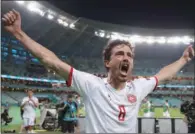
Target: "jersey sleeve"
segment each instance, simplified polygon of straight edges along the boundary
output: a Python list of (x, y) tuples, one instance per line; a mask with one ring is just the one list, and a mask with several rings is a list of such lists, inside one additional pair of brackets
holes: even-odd
[(150, 93), (156, 88), (158, 84), (158, 80), (157, 77), (153, 76), (155, 77), (147, 78), (141, 78), (135, 81), (135, 85), (136, 91), (140, 99), (141, 102), (149, 93)]
[(67, 87), (69, 87), (74, 90), (78, 92), (80, 94), (85, 95), (92, 91), (93, 91), (93, 87), (95, 86), (92, 86), (100, 80), (100, 78), (95, 76), (95, 75), (80, 71), (73, 68), (71, 68), (68, 80), (66, 82)]

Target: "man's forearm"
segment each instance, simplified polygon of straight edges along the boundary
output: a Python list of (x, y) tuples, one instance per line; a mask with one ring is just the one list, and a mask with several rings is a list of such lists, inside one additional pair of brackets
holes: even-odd
[(173, 63), (167, 66), (166, 66), (159, 71), (160, 72), (156, 74), (156, 78), (157, 77), (159, 82), (160, 82), (171, 79), (171, 78), (177, 74), (177, 72), (181, 70), (181, 69), (187, 62), (184, 58), (180, 58), (180, 59)]
[(35, 107), (38, 107), (38, 103), (35, 103), (33, 99), (32, 101)]

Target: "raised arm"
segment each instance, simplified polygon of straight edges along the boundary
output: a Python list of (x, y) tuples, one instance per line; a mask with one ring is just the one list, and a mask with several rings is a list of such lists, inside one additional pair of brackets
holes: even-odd
[(61, 76), (67, 80), (68, 78), (69, 73), (71, 69), (71, 67), (67, 64), (62, 61), (51, 51), (36, 42), (32, 39), (26, 34), (22, 31), (21, 26), (21, 17), (18, 11), (12, 10), (5, 14), (4, 14), (2, 19), (4, 23), (4, 28), (14, 36), (22, 43), (24, 47), (30, 51), (35, 57), (39, 59), (41, 63), (42, 63), (49, 68), (50, 68), (55, 71)]
[(157, 77), (159, 83), (170, 79), (176, 75), (178, 71), (180, 71), (182, 67), (185, 67), (183, 66), (187, 64), (186, 63), (190, 62), (194, 57), (195, 56), (193, 47), (191, 46), (193, 45), (189, 46), (185, 49), (185, 50), (183, 54), (180, 59), (171, 64), (167, 66), (166, 66), (159, 71), (155, 76)]

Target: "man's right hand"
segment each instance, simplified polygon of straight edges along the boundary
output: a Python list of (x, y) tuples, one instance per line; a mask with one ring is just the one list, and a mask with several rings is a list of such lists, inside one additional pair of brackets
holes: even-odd
[(8, 12), (5, 14), (4, 14), (2, 19), (4, 24), (4, 28), (9, 32), (12, 34), (15, 34), (16, 32), (21, 30), (21, 18), (20, 13), (15, 10), (13, 10)]

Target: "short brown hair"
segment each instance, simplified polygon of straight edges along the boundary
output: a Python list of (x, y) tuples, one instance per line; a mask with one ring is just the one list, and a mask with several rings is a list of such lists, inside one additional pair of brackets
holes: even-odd
[[(132, 51), (133, 51), (133, 49), (132, 44), (128, 41), (117, 39), (116, 40), (112, 40), (108, 41), (108, 42), (103, 51), (103, 61), (109, 61), (111, 56), (112, 50), (113, 48), (119, 45), (125, 44), (125, 45), (129, 46)], [(109, 69), (107, 68), (106, 68), (107, 70)]]

